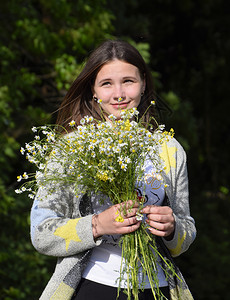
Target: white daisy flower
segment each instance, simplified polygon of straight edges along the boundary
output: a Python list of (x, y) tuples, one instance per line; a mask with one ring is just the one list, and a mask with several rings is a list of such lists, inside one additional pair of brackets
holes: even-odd
[(22, 146), (20, 150), (20, 151), (23, 156), (25, 152), (25, 150)]
[(86, 121), (83, 117), (80, 121), (80, 124), (83, 125), (84, 125)]
[(117, 118), (112, 114), (108, 116), (108, 120), (109, 119), (112, 121), (116, 120)]
[(128, 156), (124, 158), (124, 162), (128, 164), (129, 163), (131, 163), (131, 160)]
[(28, 179), (29, 177), (25, 171), (22, 176), (24, 179)]
[(23, 179), (21, 175), (17, 176), (17, 181), (19, 182)]
[(123, 159), (120, 155), (117, 160), (117, 161), (121, 166), (123, 162)]
[(121, 164), (121, 169), (125, 171), (127, 170), (127, 164), (123, 164), (125, 163)]
[(40, 170), (45, 169), (45, 164), (41, 163), (40, 163), (38, 167)]

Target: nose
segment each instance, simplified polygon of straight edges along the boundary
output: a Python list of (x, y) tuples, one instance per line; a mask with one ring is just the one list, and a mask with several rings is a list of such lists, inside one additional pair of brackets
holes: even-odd
[(118, 84), (114, 86), (113, 97), (115, 100), (118, 100), (121, 96), (124, 100), (125, 98), (125, 92), (121, 84)]

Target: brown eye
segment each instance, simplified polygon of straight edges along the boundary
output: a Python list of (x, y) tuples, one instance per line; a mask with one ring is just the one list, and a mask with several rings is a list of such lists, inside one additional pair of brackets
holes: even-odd
[(106, 86), (112, 84), (109, 82), (106, 82), (102, 83), (102, 86)]
[(123, 82), (126, 83), (132, 83), (134, 81), (130, 79), (127, 79)]

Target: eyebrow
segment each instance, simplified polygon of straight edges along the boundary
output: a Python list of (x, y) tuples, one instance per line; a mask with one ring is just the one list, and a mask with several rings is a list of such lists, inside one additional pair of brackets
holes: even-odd
[(102, 83), (103, 82), (113, 80), (110, 78), (105, 78), (101, 80), (97, 83)]

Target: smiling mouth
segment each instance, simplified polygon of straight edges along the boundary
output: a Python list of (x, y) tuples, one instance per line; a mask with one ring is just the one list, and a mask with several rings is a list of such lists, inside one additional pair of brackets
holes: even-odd
[(123, 108), (128, 106), (129, 102), (118, 102), (120, 103), (115, 103), (111, 105), (115, 108)]

